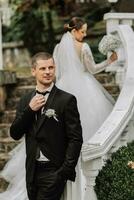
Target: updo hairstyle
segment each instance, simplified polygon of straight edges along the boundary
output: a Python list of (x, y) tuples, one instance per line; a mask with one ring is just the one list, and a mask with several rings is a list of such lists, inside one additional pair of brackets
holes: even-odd
[(81, 29), (81, 28), (85, 23), (81, 18), (77, 17), (73, 17), (70, 21), (70, 22), (64, 25), (64, 30), (65, 32), (69, 31), (69, 32), (73, 30), (74, 29), (78, 30)]

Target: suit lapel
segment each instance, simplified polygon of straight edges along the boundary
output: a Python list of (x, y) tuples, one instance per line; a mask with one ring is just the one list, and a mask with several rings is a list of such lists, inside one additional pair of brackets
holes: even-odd
[(44, 114), (42, 114), (38, 124), (37, 126), (36, 133), (37, 133), (40, 128), (41, 127), (44, 122), (45, 124), (46, 117), (45, 112), (51, 105), (54, 99), (57, 89), (55, 85), (54, 85), (50, 93), (44, 108)]
[(29, 103), (34, 96), (35, 96), (36, 92), (35, 90), (34, 90), (30, 92), (27, 97), (26, 101), (24, 102), (25, 104), (26, 107), (28, 103), (29, 105)]

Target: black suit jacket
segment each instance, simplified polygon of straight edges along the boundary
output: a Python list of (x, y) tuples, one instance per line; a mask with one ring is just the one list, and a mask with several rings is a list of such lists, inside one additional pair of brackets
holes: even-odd
[(49, 118), (44, 112), (39, 121), (35, 121), (35, 112), (29, 107), (29, 103), (31, 99), (35, 94), (35, 90), (29, 93), (22, 97), (18, 106), (15, 119), (12, 124), (10, 128), (10, 136), (16, 140), (20, 139), (25, 134), (26, 144), (26, 178), (27, 188), (29, 191), (31, 182), (32, 184), (35, 167), (36, 156), (37, 146), (41, 149), (42, 153), (58, 168), (59, 174), (65, 178), (74, 181), (75, 179), (75, 167), (77, 163), (81, 148), (83, 140), (82, 139), (82, 132), (79, 115), (78, 111), (77, 106), (76, 98), (72, 95), (59, 89), (55, 86), (54, 86), (48, 98), (47, 102), (45, 106), (45, 110), (52, 109), (56, 112), (56, 120), (53, 116)]

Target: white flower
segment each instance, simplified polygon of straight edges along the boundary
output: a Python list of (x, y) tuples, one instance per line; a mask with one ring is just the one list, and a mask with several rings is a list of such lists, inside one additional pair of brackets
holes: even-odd
[(45, 116), (47, 116), (49, 118), (53, 117), (56, 121), (58, 121), (56, 113), (54, 109), (47, 109), (45, 112)]
[(110, 34), (106, 35), (102, 38), (102, 39), (99, 44), (99, 48), (98, 48), (100, 52), (104, 55), (107, 55), (108, 52), (112, 52), (119, 48), (121, 44), (121, 41), (120, 40), (117, 36)]
[(132, 161), (128, 161), (127, 165), (132, 169), (134, 169), (134, 162)]

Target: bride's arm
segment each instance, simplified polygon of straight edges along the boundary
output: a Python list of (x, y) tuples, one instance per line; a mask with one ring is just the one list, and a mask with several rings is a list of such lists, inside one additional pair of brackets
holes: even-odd
[(112, 60), (111, 62), (111, 58), (108, 59), (98, 64), (95, 63), (92, 53), (88, 45), (89, 44), (84, 43), (83, 45), (85, 45), (83, 49), (82, 56), (82, 58), (84, 66), (88, 72), (89, 71), (91, 74), (95, 74), (98, 73), (102, 71), (110, 64), (111, 64)]

